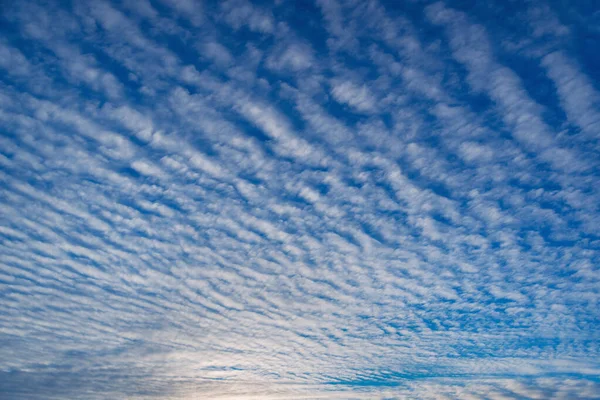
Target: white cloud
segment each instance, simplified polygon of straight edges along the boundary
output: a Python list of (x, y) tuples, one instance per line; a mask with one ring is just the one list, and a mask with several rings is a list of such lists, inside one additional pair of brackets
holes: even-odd
[[(100, 1), (45, 7), (15, 3), (0, 13), (15, 30), (0, 42), (0, 65), (6, 73), (0, 80), (0, 297), (0, 391), (14, 398), (305, 398), (597, 398), (598, 352), (596, 341), (598, 286), (598, 178), (593, 163), (598, 95), (591, 75), (576, 61), (575, 48), (558, 48), (532, 63), (554, 83), (557, 104), (568, 119), (553, 114), (511, 57), (498, 56), (498, 33), (483, 15), (468, 15), (439, 4), (425, 8), (426, 21), (384, 3), (318, 1), (318, 11), (292, 15), (288, 4), (165, 2), (126, 3)], [(543, 28), (539, 36), (560, 35)]]
[(282, 46), (274, 51), (267, 59), (267, 66), (271, 69), (282, 72), (297, 72), (311, 68), (314, 63), (312, 50), (309, 45), (302, 43), (290, 43), (292, 44)]
[(553, 81), (558, 92), (562, 107), (566, 111), (568, 118), (582, 130), (588, 138), (592, 139), (597, 137), (598, 126), (600, 128), (600, 113), (598, 110), (600, 106), (600, 95), (593, 85), (589, 78), (578, 69), (574, 62), (570, 60), (561, 52), (553, 52), (543, 57), (541, 61), (542, 66), (548, 71), (548, 75)]
[(376, 99), (365, 84), (359, 84), (349, 81), (334, 81), (332, 84), (332, 88), (331, 93), (336, 101), (348, 105), (356, 111), (364, 113), (371, 113), (376, 112)]
[(262, 33), (273, 33), (275, 23), (271, 14), (265, 10), (255, 6), (251, 3), (245, 0), (228, 0), (220, 3), (221, 9), (224, 15), (224, 20), (235, 29), (239, 29), (243, 26), (247, 26), (250, 30)]

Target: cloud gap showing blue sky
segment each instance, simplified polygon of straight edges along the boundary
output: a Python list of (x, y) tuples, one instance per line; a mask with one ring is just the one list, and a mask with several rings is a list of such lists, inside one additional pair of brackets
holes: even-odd
[(377, 1), (337, 0), (293, 1), (104, 0), (84, 1), (26, 0), (0, 3), (0, 398), (13, 399), (600, 399), (600, 39), (600, 8), (592, 2), (526, 1)]

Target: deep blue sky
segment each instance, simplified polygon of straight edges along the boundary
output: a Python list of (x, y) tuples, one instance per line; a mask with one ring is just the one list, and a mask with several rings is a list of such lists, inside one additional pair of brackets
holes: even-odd
[(282, 1), (115, 0), (71, 1), (20, 0), (0, 3), (0, 399), (25, 399), (600, 399), (600, 7), (593, 1)]

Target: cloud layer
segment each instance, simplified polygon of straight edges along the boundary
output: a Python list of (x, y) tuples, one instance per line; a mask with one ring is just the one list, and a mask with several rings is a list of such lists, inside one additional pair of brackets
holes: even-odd
[(465, 2), (395, 2), (357, 1), (275, 2), (167, 0), (57, 2), (32, 0), (3, 4), (0, 16), (0, 390), (11, 399), (368, 398), (477, 399), (600, 399), (600, 59), (596, 56), (598, 11), (579, 4), (480, 2), (468, 9)]

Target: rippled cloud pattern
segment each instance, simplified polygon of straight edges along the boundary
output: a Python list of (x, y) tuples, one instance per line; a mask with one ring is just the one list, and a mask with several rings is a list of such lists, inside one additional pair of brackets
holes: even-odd
[(600, 8), (595, 2), (318, 0), (314, 1), (81, 0), (20, 0), (0, 3), (0, 399), (179, 399), (600, 399)]

